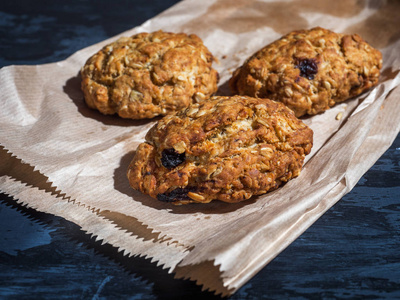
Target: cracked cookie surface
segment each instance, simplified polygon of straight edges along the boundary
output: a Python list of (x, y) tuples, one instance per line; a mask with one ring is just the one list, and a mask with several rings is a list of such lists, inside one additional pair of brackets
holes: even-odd
[(160, 115), (164, 115), (188, 106), (194, 101), (202, 101), (207, 99), (217, 90), (218, 74), (212, 67), (213, 57), (200, 38), (193, 34), (189, 35), (182, 33), (171, 33), (158, 31), (151, 33), (141, 33), (128, 37), (124, 37), (106, 46), (97, 53), (88, 59), (81, 71), (82, 83), (82, 88), (86, 102), (90, 108), (96, 109), (105, 114), (117, 114), (124, 118), (139, 119), (150, 118)]
[(297, 117), (307, 114), (312, 115), (325, 111), (337, 103), (344, 101), (360, 94), (377, 84), (382, 64), (382, 56), (380, 52), (372, 47), (356, 34), (350, 35), (338, 34), (322, 28), (318, 27), (308, 30), (301, 30), (292, 32), (258, 51), (245, 61), (245, 63), (234, 72), (229, 84), (233, 92), (237, 94), (263, 98), (269, 98), (283, 103), (293, 110)]
[(312, 146), (313, 132), (301, 121), (295, 117), (294, 113), (283, 104), (267, 99), (252, 98), (244, 96), (220, 97), (215, 96), (206, 102), (193, 104), (174, 115), (167, 115), (151, 128), (146, 136), (146, 141), (140, 144), (128, 169), (127, 174), (131, 187), (159, 200), (176, 204), (197, 203), (207, 203), (215, 199), (227, 202), (239, 202), (247, 199), (254, 195), (259, 195), (275, 189), (283, 183), (299, 175), (306, 154), (310, 152)]

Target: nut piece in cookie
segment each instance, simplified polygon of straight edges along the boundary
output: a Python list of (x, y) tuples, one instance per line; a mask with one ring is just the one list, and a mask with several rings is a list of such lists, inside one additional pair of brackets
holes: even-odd
[(352, 35), (338, 34), (322, 28), (317, 27), (310, 30), (302, 30), (292, 32), (263, 48), (250, 57), (242, 66), (235, 71), (229, 82), (231, 89), (237, 94), (263, 98), (268, 98), (282, 102), (294, 111), (297, 117), (307, 114), (312, 115), (325, 111), (337, 103), (358, 95), (377, 84), (382, 64), (382, 56), (380, 52), (372, 47), (356, 34)]
[(105, 114), (117, 114), (124, 118), (139, 119), (150, 118), (160, 115), (164, 115), (183, 108), (194, 102), (207, 99), (217, 90), (218, 74), (212, 67), (213, 57), (200, 38), (193, 34), (189, 35), (182, 33), (170, 33), (159, 31), (158, 32), (137, 34), (130, 37), (124, 37), (106, 46), (97, 53), (88, 59), (81, 71), (82, 83), (82, 88), (86, 102), (90, 108), (96, 109)]
[(313, 131), (296, 117), (291, 110), (281, 103), (267, 99), (253, 98), (245, 96), (221, 97), (214, 96), (208, 101), (191, 105), (175, 114), (167, 115), (148, 131), (145, 142), (139, 145), (127, 173), (130, 184), (133, 188), (161, 201), (177, 204), (196, 203), (207, 203), (215, 199), (230, 203), (244, 201), (254, 195), (259, 195), (275, 189), (283, 183), (299, 175), (305, 156), (312, 149)]

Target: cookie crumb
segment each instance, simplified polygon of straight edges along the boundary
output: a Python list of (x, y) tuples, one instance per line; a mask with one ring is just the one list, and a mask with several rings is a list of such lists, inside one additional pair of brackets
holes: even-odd
[(343, 116), (343, 112), (339, 112), (336, 116), (335, 120), (336, 119), (337, 120), (341, 120), (342, 116)]

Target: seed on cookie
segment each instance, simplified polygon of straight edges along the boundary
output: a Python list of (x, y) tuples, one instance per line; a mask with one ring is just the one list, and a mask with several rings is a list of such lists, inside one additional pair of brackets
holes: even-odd
[(218, 74), (212, 67), (213, 57), (200, 38), (193, 34), (189, 35), (182, 33), (171, 33), (158, 31), (151, 33), (143, 33), (121, 38), (105, 47), (88, 59), (81, 71), (82, 85), (85, 101), (90, 108), (96, 109), (105, 114), (117, 114), (122, 118), (140, 119), (149, 118), (170, 113), (186, 107), (193, 102), (200, 102), (206, 100), (217, 90)]
[(232, 91), (237, 94), (263, 98), (269, 98), (283, 103), (293, 110), (298, 118), (306, 114), (313, 115), (325, 111), (334, 105), (364, 92), (377, 84), (382, 66), (382, 56), (380, 52), (372, 47), (357, 34), (349, 35), (340, 34), (318, 27), (310, 30), (294, 31), (258, 51), (245, 61), (245, 63), (234, 72), (229, 82)]
[(212, 97), (209, 101), (193, 104), (175, 114), (167, 115), (149, 130), (146, 136), (146, 141), (138, 146), (127, 173), (130, 184), (133, 188), (161, 201), (176, 204), (199, 203), (207, 203), (213, 200), (219, 200), (227, 202), (237, 202), (245, 200), (254, 195), (260, 195), (277, 188), (283, 183), (299, 175), (306, 154), (310, 152), (312, 146), (313, 132), (303, 122), (296, 118), (293, 112), (283, 104), (267, 99), (254, 98), (245, 96), (235, 96), (231, 97)]

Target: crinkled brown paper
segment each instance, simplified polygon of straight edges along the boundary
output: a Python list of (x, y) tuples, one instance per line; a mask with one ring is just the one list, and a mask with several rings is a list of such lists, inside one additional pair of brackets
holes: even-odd
[[(140, 121), (124, 120), (114, 116), (105, 116), (86, 107), (80, 88), (79, 70), (89, 57), (116, 37), (77, 52), (64, 61), (38, 66), (12, 66), (3, 68), (0, 72), (2, 107), (0, 114), (1, 167), (0, 188), (19, 202), (41, 211), (61, 216), (79, 225), (86, 231), (132, 255), (146, 256), (181, 277), (190, 278), (210, 289), (226, 295), (233, 293), (293, 241), (345, 194), (351, 190), (360, 178), (388, 148), (400, 130), (399, 72), (400, 34), (399, 1), (377, 2), (337, 0), (333, 7), (330, 1), (257, 1), (241, 0), (203, 1), (189, 0), (182, 2), (140, 26), (120, 35), (126, 36), (141, 32), (162, 29), (166, 31), (196, 33), (221, 63), (215, 65), (221, 76), (219, 94), (229, 94), (227, 83), (232, 71), (255, 51), (290, 31), (318, 26), (344, 33), (357, 33), (382, 51), (384, 63), (379, 85), (369, 92), (339, 105), (324, 113), (303, 119), (314, 131), (314, 146), (300, 176), (274, 192), (237, 204), (217, 202), (205, 205), (197, 204), (177, 207), (157, 201), (130, 189), (126, 176), (126, 170), (136, 148), (155, 121)], [(342, 112), (340, 121), (335, 117)]]

